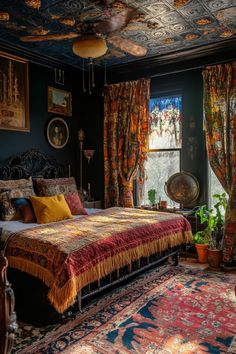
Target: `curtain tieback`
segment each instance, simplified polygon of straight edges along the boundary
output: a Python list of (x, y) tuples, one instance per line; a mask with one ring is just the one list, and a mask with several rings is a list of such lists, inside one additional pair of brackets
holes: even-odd
[(122, 185), (124, 189), (127, 189), (132, 190), (133, 188), (133, 180), (129, 180), (131, 181), (122, 181)]

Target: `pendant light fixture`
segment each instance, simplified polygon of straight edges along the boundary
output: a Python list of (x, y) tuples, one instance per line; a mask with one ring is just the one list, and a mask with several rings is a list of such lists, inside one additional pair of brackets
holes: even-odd
[(91, 94), (91, 87), (95, 87), (94, 74), (94, 64), (93, 59), (103, 56), (107, 51), (107, 46), (106, 41), (102, 38), (95, 35), (88, 35), (77, 39), (78, 40), (74, 41), (72, 49), (74, 53), (75, 54), (80, 57), (84, 59), (83, 64), (83, 92), (86, 92), (84, 74), (85, 76), (85, 61), (87, 61), (88, 73), (88, 93)]

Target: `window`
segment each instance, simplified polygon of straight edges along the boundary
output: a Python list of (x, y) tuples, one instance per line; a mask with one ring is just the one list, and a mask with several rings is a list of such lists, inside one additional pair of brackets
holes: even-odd
[(156, 190), (156, 201), (163, 200), (167, 200), (168, 207), (178, 207), (179, 205), (168, 198), (165, 192), (165, 183), (171, 175), (180, 171), (180, 164), (182, 141), (182, 96), (178, 95), (179, 96), (158, 97), (150, 99), (150, 125), (149, 146), (149, 150), (145, 164), (146, 178), (143, 190), (142, 204), (150, 204), (148, 197), (148, 192), (151, 188)]
[(224, 192), (225, 192), (222, 186), (212, 169), (209, 163), (208, 166), (208, 192), (209, 190), (208, 197), (209, 195), (208, 201), (210, 209), (214, 205), (216, 201), (213, 197), (214, 194), (221, 194)]

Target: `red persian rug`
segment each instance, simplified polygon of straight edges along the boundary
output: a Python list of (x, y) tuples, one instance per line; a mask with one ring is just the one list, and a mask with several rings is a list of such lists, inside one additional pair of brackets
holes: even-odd
[(63, 324), (40, 329), (31, 326), (21, 325), (13, 353), (62, 353), (73, 354), (107, 354), (144, 353), (148, 354), (157, 353), (165, 354), (190, 353), (194, 354), (209, 353), (236, 353), (236, 301), (234, 291), (236, 280), (236, 275), (200, 270), (195, 268), (179, 266), (173, 269), (168, 266), (158, 270), (154, 270), (141, 276), (136, 280), (106, 296), (95, 304), (88, 307), (82, 314), (78, 314), (75, 319)]

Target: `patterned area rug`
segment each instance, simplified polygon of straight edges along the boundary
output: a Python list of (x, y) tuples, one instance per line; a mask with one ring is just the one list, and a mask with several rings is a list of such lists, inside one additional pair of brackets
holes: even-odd
[(176, 267), (165, 266), (158, 270), (153, 270), (141, 276), (131, 283), (115, 291), (87, 308), (82, 314), (78, 314), (74, 319), (65, 324), (38, 328), (23, 324), (20, 324), (19, 332), (15, 342), (13, 353), (30, 354), (42, 353), (93, 354), (159, 353), (164, 354), (190, 353), (194, 354), (209, 353), (236, 353), (236, 314), (234, 289), (236, 282), (236, 275), (217, 272), (212, 272), (189, 267), (180, 266)]

